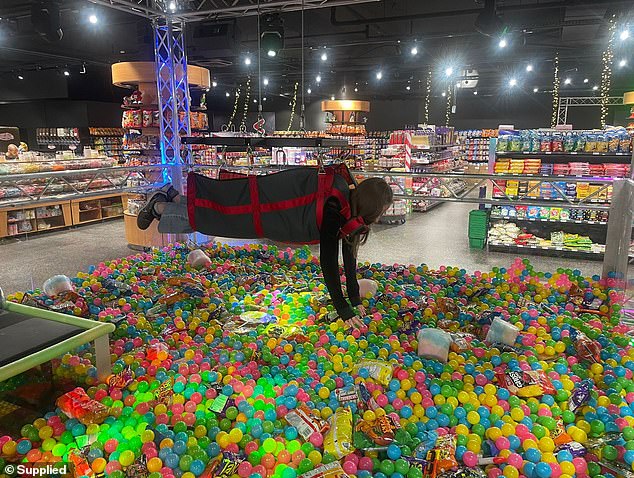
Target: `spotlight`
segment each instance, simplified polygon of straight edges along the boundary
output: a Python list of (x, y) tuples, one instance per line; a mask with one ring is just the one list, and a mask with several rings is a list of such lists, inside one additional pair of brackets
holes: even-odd
[(267, 55), (272, 58), (277, 56), (278, 52), (284, 48), (284, 30), (283, 21), (279, 14), (274, 13), (272, 14), (268, 14), (264, 16), (263, 23), (262, 32), (260, 36), (262, 50), (267, 52)]
[(376, 78), (377, 80), (381, 80), (383, 76), (383, 73), (380, 71), (376, 73)]
[(214, 88), (218, 86), (218, 83), (215, 81), (212, 82), (212, 87), (214, 87)]
[(592, 88), (593, 91), (597, 91), (599, 88), (599, 86), (598, 85), (594, 85)]
[(172, 13), (173, 12), (176, 10), (176, 3), (173, 1), (172, 0), (169, 4), (169, 9)]
[(24, 79), (23, 75), (19, 74), (17, 76), (18, 81), (19, 80), (24, 80)]
[(330, 97), (331, 101), (334, 101), (335, 100), (335, 96), (334, 95)]
[(506, 39), (502, 38), (503, 39), (500, 39), (498, 43), (498, 47), (502, 49), (507, 47), (508, 43)]
[(91, 24), (96, 24), (98, 23), (98, 19), (97, 15), (93, 13), (92, 15), (91, 13), (88, 19)]
[(412, 56), (416, 56), (418, 53), (418, 48), (414, 46), (414, 47), (411, 48), (411, 52), (410, 50)]
[(70, 76), (70, 72), (68, 70), (64, 70), (63, 73), (63, 75), (67, 77)]
[(533, 66), (532, 64), (528, 64), (526, 67), (526, 71), (528, 72), (532, 72), (533, 70)]
[(321, 54), (321, 61), (327, 61), (328, 57), (327, 52), (326, 54), (325, 52)]
[(358, 88), (356, 86), (354, 89), (355, 92), (358, 92)]
[(321, 75), (317, 75), (316, 78), (316, 82), (319, 83), (320, 83), (322, 79)]
[(445, 70), (445, 75), (448, 77), (452, 76), (454, 72), (454, 69), (451, 67), (447, 67)]
[(308, 88), (307, 91), (308, 94), (311, 94), (312, 93), (312, 89), (310, 88)]
[(264, 96), (262, 100), (263, 102), (267, 101), (267, 98), (265, 97)]
[(230, 93), (228, 92), (226, 92), (225, 95), (226, 97), (230, 97)]
[(478, 95), (478, 91), (477, 90), (473, 92), (473, 95)]
[(510, 87), (514, 87), (517, 86), (517, 79), (515, 78), (511, 78), (509, 81), (509, 85)]
[(624, 41), (628, 39), (630, 35), (629, 30), (626, 29), (621, 32), (619, 36), (621, 41)]
[(411, 90), (411, 88), (408, 84), (408, 86), (406, 86), (406, 90), (409, 91)]
[(539, 89), (536, 87), (534, 88), (533, 89), (533, 93), (538, 93)]
[(586, 84), (590, 81), (589, 80), (588, 78), (584, 78), (583, 83)]
[(252, 62), (250, 57), (247, 56), (244, 60), (244, 64), (247, 66), (250, 66)]
[(565, 85), (570, 85), (572, 83), (572, 79), (568, 77), (568, 78), (565, 79), (564, 82)]
[(446, 97), (446, 92), (443, 91), (441, 94), (442, 97)]
[(263, 84), (266, 86), (270, 85), (269, 84), (269, 82), (268, 78), (264, 78), (263, 80)]
[(620, 68), (622, 68), (626, 66), (627, 64), (627, 60), (625, 59), (621, 59), (618, 64)]
[(253, 102), (256, 103), (257, 103), (257, 99), (254, 99)]

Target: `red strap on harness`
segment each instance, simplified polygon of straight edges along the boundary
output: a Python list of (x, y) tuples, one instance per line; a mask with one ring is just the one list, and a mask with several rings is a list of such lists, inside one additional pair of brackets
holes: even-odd
[(252, 208), (253, 212), (253, 219), (255, 231), (258, 237), (263, 237), (264, 235), (262, 226), (262, 222), (260, 204), (258, 185), (256, 176), (249, 176), (248, 180), (249, 184), (250, 195)]
[(346, 221), (340, 231), (341, 237), (346, 237), (354, 233), (367, 227), (362, 217), (359, 216), (355, 217), (351, 217), (351, 210), (350, 205), (341, 191), (333, 187), (330, 194), (339, 200), (341, 207), (340, 211)]
[(318, 229), (321, 230), (321, 227), (323, 219), (323, 209), (327, 198), (332, 194), (334, 179), (334, 173), (330, 168), (322, 173), (318, 173), (318, 188), (317, 192), (316, 215)]

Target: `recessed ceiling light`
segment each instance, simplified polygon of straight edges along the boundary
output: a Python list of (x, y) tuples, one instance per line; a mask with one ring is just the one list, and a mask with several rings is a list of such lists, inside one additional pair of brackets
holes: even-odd
[(408, 86), (406, 86), (406, 90), (409, 91), (411, 90), (411, 88), (408, 84)]
[(176, 4), (173, 0), (169, 5), (169, 8), (173, 13), (176, 9)]
[(354, 89), (355, 92), (358, 92), (358, 88), (356, 86)]
[(517, 79), (515, 78), (511, 78), (509, 81), (509, 86), (512, 87), (516, 86), (517, 84)]
[(17, 78), (20, 80), (24, 80), (24, 79), (23, 75), (19, 74), (18, 73)]
[(536, 87), (533, 88), (533, 93), (538, 93), (539, 89)]
[(627, 64), (627, 60), (625, 59), (621, 59), (619, 62), (619, 67), (622, 68), (626, 66)]
[(411, 52), (410, 50), (412, 56), (416, 56), (418, 53), (418, 48), (414, 46), (414, 47), (411, 48)]
[(272, 50), (268, 50), (267, 55), (270, 57), (274, 57), (278, 54), (277, 53), (276, 51), (271, 49)]
[(321, 75), (317, 75), (316, 80), (317, 83), (320, 83), (322, 79)]
[(321, 61), (327, 61), (328, 57), (327, 52), (326, 54), (325, 52), (321, 54)]
[(594, 85), (592, 89), (593, 91), (597, 91), (599, 88), (599, 86), (598, 85)]
[(124, 50), (120, 50), (120, 54), (124, 54), (127, 52)]
[(333, 101), (335, 100), (335, 96), (334, 95), (329, 98)]
[(503, 38), (501, 39), (500, 39), (498, 44), (499, 48), (505, 48), (508, 44), (507, 40)]
[(449, 77), (449, 76), (453, 75), (454, 70), (453, 69), (452, 67), (447, 67), (445, 70), (445, 75)]
[(528, 64), (526, 67), (526, 71), (528, 72), (532, 72), (533, 70), (533, 66), (532, 64)]
[(311, 94), (312, 92), (311, 88), (308, 88), (307, 91), (308, 94)]
[(226, 92), (225, 95), (226, 97), (230, 97), (230, 93), (228, 92)]
[(567, 78), (564, 80), (564, 84), (566, 85), (570, 85), (572, 83), (572, 79), (571, 78)]
[(267, 98), (265, 97), (264, 96), (262, 100), (263, 102), (267, 101)]
[(442, 97), (446, 97), (446, 92), (443, 91), (441, 94)]
[(266, 86), (269, 85), (269, 81), (268, 78), (264, 78), (263, 80), (263, 84)]
[(383, 75), (382, 71), (380, 71), (376, 73), (376, 78), (377, 80), (381, 80), (383, 76)]
[(92, 15), (91, 13), (88, 19), (91, 24), (96, 24), (98, 23), (98, 19), (97, 15), (93, 13)]
[(478, 95), (478, 91), (477, 90), (473, 92), (473, 95)]
[(630, 35), (629, 30), (626, 29), (621, 32), (619, 36), (621, 41), (623, 41), (629, 38)]
[(247, 56), (244, 60), (244, 64), (248, 66), (251, 65), (252, 62), (250, 57)]
[(218, 83), (215, 81), (212, 82), (212, 87), (215, 87), (213, 88), (217, 87)]
[(584, 78), (583, 83), (586, 84), (590, 81), (589, 80), (588, 78)]
[(63, 72), (64, 76), (68, 76), (66, 77), (70, 76), (70, 72), (68, 70), (64, 70)]

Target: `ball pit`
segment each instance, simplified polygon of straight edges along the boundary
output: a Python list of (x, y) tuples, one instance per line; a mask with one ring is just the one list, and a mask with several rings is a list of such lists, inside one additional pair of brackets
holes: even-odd
[[(100, 384), (89, 348), (64, 356), (56, 370), (59, 377), (81, 381), (89, 398), (107, 408), (107, 416), (98, 423), (68, 417), (59, 408), (22, 427), (20, 436), (0, 436), (1, 462), (76, 462), (86, 476), (104, 472), (113, 478), (143, 473), (151, 478), (212, 476), (251, 478), (310, 478), (325, 474), (338, 477), (419, 478), (432, 475), (430, 462), (440, 471), (459, 470), (460, 476), (530, 478), (613, 477), (621, 470), (634, 470), (634, 353), (628, 328), (619, 323), (618, 296), (594, 278), (585, 278), (576, 270), (559, 270), (554, 274), (536, 272), (528, 261), (517, 259), (508, 267), (470, 274), (458, 268), (367, 264), (359, 268), (360, 276), (377, 282), (379, 290), (363, 299), (369, 314), (361, 328), (348, 329), (344, 322), (325, 323), (321, 317), (329, 310), (317, 260), (306, 247), (292, 251), (269, 246), (230, 247), (216, 244), (205, 250), (212, 264), (197, 270), (187, 263), (188, 249), (177, 245), (101, 264), (71, 279), (82, 304), (71, 312), (118, 324), (111, 341), (114, 376)], [(418, 356), (416, 335), (423, 328), (438, 328), (451, 335), (453, 342), (445, 363)], [(488, 325), (495, 319), (514, 325), (520, 332), (513, 346), (485, 342)], [(31, 293), (45, 305), (53, 302), (38, 290)], [(582, 302), (600, 304), (592, 313), (580, 306)], [(8, 298), (20, 302), (22, 293)]]

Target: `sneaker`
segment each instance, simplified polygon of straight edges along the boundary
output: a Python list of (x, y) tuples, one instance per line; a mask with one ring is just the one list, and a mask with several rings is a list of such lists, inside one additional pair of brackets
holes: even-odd
[(146, 230), (155, 219), (160, 219), (160, 216), (154, 211), (154, 205), (159, 202), (168, 202), (169, 196), (164, 190), (155, 190), (149, 197), (145, 205), (139, 212), (137, 216), (137, 227), (142, 230)]
[(167, 201), (172, 202), (179, 194), (179, 192), (170, 184), (172, 183), (167, 183), (160, 188), (157, 190), (163, 192), (167, 197)]

